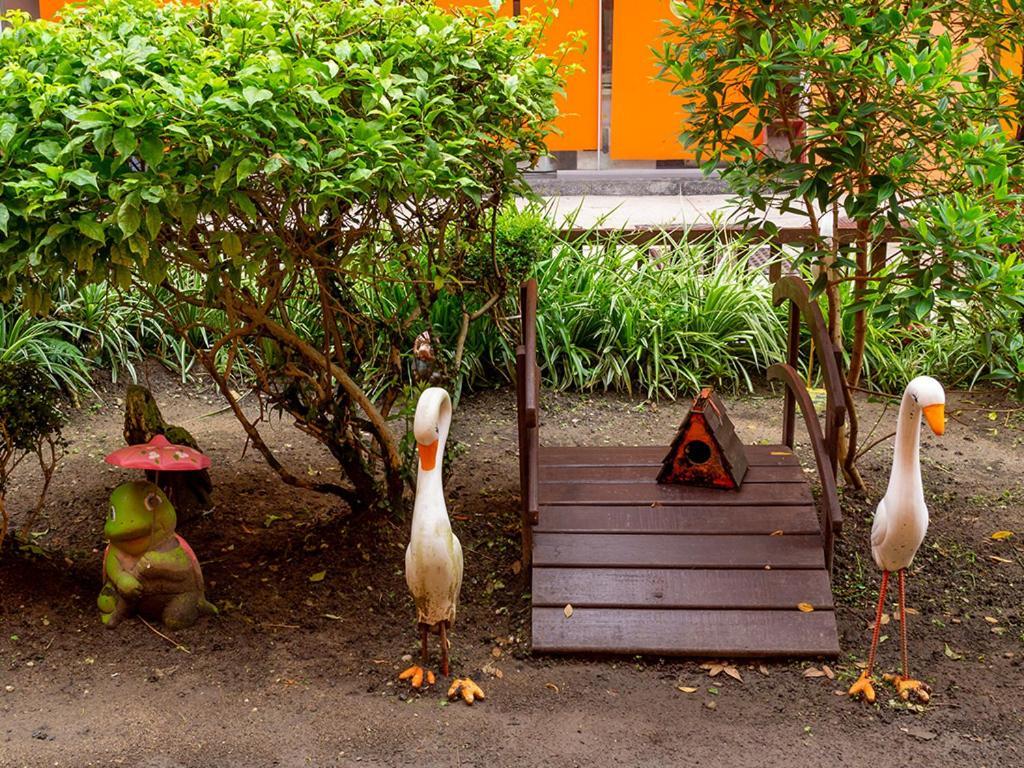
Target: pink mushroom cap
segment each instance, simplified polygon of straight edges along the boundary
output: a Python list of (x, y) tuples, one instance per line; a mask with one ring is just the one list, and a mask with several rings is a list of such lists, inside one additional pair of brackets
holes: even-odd
[(211, 466), (210, 458), (198, 451), (189, 447), (170, 443), (165, 436), (157, 434), (147, 443), (128, 446), (120, 449), (106, 456), (105, 462), (117, 466), (132, 469), (164, 471), (192, 471), (205, 469)]

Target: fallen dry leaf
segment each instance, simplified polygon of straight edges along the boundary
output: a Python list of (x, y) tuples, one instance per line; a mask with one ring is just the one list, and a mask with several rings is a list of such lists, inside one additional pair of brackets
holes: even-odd
[(962, 654), (958, 653), (951, 648), (947, 642), (944, 646), (944, 655), (953, 660), (961, 660), (965, 657)]
[(919, 613), (918, 609), (910, 607), (906, 607), (905, 610), (908, 615), (918, 615)]
[(741, 674), (735, 666), (730, 664), (718, 662), (709, 662), (701, 665), (701, 668), (707, 670), (710, 677), (715, 677), (724, 672), (728, 676), (742, 683), (743, 681)]
[(804, 671), (803, 676), (809, 678), (817, 678), (826, 677), (827, 673), (823, 670), (813, 666), (809, 667)]
[(802, 603), (798, 603), (797, 608), (802, 612), (809, 613), (815, 610), (813, 605), (805, 602), (800, 602)]
[(545, 687), (551, 690), (557, 694), (558, 692), (559, 694), (559, 687), (553, 683), (545, 683)]
[(1003, 540), (1008, 539), (1014, 535), (1013, 531), (1003, 530), (992, 533), (990, 537), (994, 540)]
[(519, 560), (515, 560), (511, 567), (511, 568), (514, 575), (518, 575), (522, 569), (522, 562)]
[(563, 612), (566, 618), (570, 618), (573, 614), (573, 606), (570, 604), (566, 604), (563, 610)]
[(315, 583), (323, 581), (326, 576), (326, 569), (312, 574), (308, 578), (309, 582)]
[(984, 619), (987, 622), (991, 624), (998, 624), (999, 622), (1000, 621), (996, 618), (991, 616), (985, 616)]
[(768, 668), (764, 665), (763, 664), (758, 666), (758, 670), (761, 674), (765, 676), (769, 676), (770, 674)]
[(684, 693), (691, 694), (699, 690), (697, 687), (683, 686), (677, 686), (677, 690), (678, 690)]
[(1011, 563), (1014, 562), (1010, 559), (997, 556), (993, 555), (988, 555), (989, 559), (999, 563)]
[(783, 536), (784, 534), (783, 530), (779, 529), (780, 530), (775, 530), (771, 532), (770, 536)]
[(491, 655), (495, 658), (499, 658), (502, 654), (502, 649), (496, 646), (492, 648)]
[(830, 680), (835, 680), (835, 675), (832, 669), (827, 665), (822, 664), (822, 670), (826, 676)]
[(710, 677), (715, 677), (723, 671), (726, 665), (716, 662), (709, 662), (701, 665), (701, 668), (707, 670)]
[[(889, 613), (882, 613), (880, 625), (883, 626), (889, 624), (891, 619)], [(875, 626), (875, 622), (872, 620), (867, 625), (868, 629), (873, 630)]]

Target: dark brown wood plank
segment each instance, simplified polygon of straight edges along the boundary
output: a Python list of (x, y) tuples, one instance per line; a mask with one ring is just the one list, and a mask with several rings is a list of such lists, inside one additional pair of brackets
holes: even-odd
[(812, 505), (794, 506), (711, 506), (695, 507), (651, 506), (647, 505), (633, 506), (554, 505), (541, 508), (535, 531), (558, 532), (623, 533), (668, 533), (716, 535), (727, 534), (769, 534), (780, 530), (786, 535), (819, 533), (820, 527), (816, 510)]
[[(618, 465), (589, 466), (569, 465), (551, 465), (541, 464), (539, 468), (539, 482), (607, 482), (654, 483), (661, 465), (656, 466)], [(750, 466), (745, 476), (742, 484), (785, 483), (808, 483), (808, 478), (802, 468), (796, 465), (782, 466)]]
[(576, 608), (568, 619), (559, 607), (542, 607), (533, 609), (532, 646), (536, 652), (606, 652), (628, 654), (647, 653), (660, 655), (738, 657), (798, 656), (802, 657), (837, 656), (839, 652), (835, 613), (831, 611), (802, 612), (798, 611), (630, 609)]
[(828, 573), (823, 570), (733, 570), (713, 569), (691, 570), (669, 569), (553, 568), (538, 567), (533, 570), (532, 605), (561, 607), (571, 603), (575, 609), (587, 607), (652, 608), (687, 608), (792, 610), (800, 603), (808, 603), (820, 611), (834, 608)]
[[(541, 446), (539, 450), (539, 459), (542, 464), (553, 465), (603, 466), (611, 465), (660, 467), (663, 459), (668, 450), (667, 446)], [(798, 458), (788, 447), (781, 445), (747, 445), (746, 449), (749, 466), (780, 466), (799, 463)]]
[(746, 536), (739, 535), (695, 536), (671, 534), (608, 534), (535, 532), (533, 558), (535, 566), (568, 567), (710, 568), (799, 569), (824, 567), (824, 555), (820, 535)]
[(807, 483), (745, 484), (738, 490), (734, 491), (675, 485), (660, 485), (656, 483), (583, 483), (570, 481), (541, 483), (540, 488), (540, 505), (636, 505), (701, 506), (709, 505), (728, 506), (806, 505), (813, 503), (810, 487)]

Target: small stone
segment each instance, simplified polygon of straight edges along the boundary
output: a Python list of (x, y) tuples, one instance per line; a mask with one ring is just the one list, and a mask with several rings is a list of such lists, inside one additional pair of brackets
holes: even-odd
[(15, 687), (9, 684), (4, 687), (5, 691), (9, 693), (14, 691)]
[(712, 710), (717, 710), (717, 702), (711, 700), (704, 703), (705, 708)]

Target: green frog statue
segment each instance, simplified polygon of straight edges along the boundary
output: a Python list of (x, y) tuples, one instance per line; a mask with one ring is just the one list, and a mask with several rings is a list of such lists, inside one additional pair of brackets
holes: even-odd
[(180, 629), (193, 625), (201, 614), (216, 614), (218, 609), (205, 599), (203, 578), (198, 560), (186, 541), (175, 533), (176, 513), (168, 498), (158, 486), (148, 481), (132, 481), (119, 486), (112, 492), (110, 509), (104, 528), (104, 534), (109, 543), (103, 561), (104, 584), (97, 601), (103, 623), (110, 629), (132, 614), (159, 619), (169, 629)]

